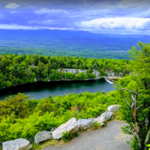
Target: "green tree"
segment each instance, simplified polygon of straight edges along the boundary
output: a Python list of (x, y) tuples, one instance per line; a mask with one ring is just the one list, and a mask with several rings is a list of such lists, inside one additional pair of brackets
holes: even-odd
[(86, 74), (89, 80), (90, 79), (94, 79), (95, 77), (96, 76), (92, 73), (88, 73)]
[(78, 76), (80, 77), (78, 78), (83, 80), (88, 78), (87, 77), (84, 72), (81, 72), (81, 74), (80, 72)]
[(131, 146), (134, 150), (147, 150), (148, 148), (146, 145), (150, 143), (150, 44), (146, 44), (139, 42), (138, 45), (140, 47), (140, 51), (135, 47), (131, 47), (133, 48), (129, 52), (134, 61), (133, 66), (133, 72), (131, 76), (129, 77), (130, 79), (123, 82), (119, 81), (121, 89), (120, 93), (122, 98), (123, 98), (121, 102), (122, 106), (122, 117), (128, 124), (129, 125), (123, 127), (122, 130), (123, 128), (124, 133), (130, 134), (133, 136)]
[(38, 74), (41, 81), (43, 77), (44, 66), (44, 63), (43, 62), (39, 62), (38, 67), (38, 72), (39, 70)]
[(69, 79), (73, 80), (75, 76), (75, 74), (70, 72), (67, 72), (65, 77), (67, 78), (65, 79)]
[(51, 81), (60, 80), (61, 78), (60, 72), (53, 69), (51, 69), (51, 74), (50, 72), (49, 78)]
[(24, 94), (18, 93), (18, 94), (14, 96), (10, 96), (3, 101), (0, 101), (0, 120), (4, 118), (9, 116), (10, 114), (14, 113), (14, 115), (18, 118), (24, 118), (27, 114), (28, 113), (27, 106), (25, 103), (29, 97), (30, 96), (25, 96)]

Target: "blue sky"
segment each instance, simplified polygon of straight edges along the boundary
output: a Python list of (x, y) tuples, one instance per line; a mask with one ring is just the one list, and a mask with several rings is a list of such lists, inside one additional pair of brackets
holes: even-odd
[(149, 0), (106, 0), (101, 0), (97, 1), (91, 0), (57, 0), (53, 1), (47, 0), (28, 0), (24, 1), (18, 0), (0, 0), (0, 29), (49, 29), (72, 30), (82, 30), (91, 32), (96, 33), (101, 33), (108, 34), (106, 33), (117, 34), (143, 34), (150, 35), (150, 4)]

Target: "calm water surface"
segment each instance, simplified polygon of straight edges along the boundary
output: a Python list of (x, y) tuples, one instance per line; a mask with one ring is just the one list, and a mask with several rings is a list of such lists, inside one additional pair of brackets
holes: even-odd
[(0, 93), (0, 100), (4, 100), (7, 97), (11, 95), (15, 95), (20, 92), (25, 94), (26, 95), (30, 95), (30, 99), (34, 99), (33, 98), (37, 99), (44, 98), (47, 96), (52, 95), (52, 97), (56, 96), (57, 95), (62, 95), (71, 93), (75, 93), (77, 94), (81, 92), (85, 92), (87, 91), (93, 93), (99, 91), (101, 92), (104, 91), (108, 92), (116, 89), (110, 84), (103, 79), (98, 79), (100, 80), (81, 81), (59, 81), (51, 82), (45, 83), (47, 82), (40, 82), (28, 84), (17, 86), (7, 89), (1, 90)]

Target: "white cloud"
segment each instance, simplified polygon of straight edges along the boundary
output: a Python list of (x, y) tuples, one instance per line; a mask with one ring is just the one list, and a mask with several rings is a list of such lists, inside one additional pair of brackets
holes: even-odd
[(102, 29), (130, 29), (130, 30), (133, 29), (137, 29), (135, 30), (142, 29), (150, 29), (150, 18), (139, 18), (127, 17), (123, 18), (120, 17), (116, 18), (104, 18), (96, 19), (88, 21), (84, 21), (80, 23), (77, 23), (75, 24), (79, 27), (90, 29), (97, 29), (95, 30)]
[(31, 30), (43, 29), (58, 30), (76, 30), (73, 28), (56, 28), (41, 26), (43, 27), (39, 26), (27, 26), (23, 25), (11, 24), (0, 24), (0, 29), (16, 29)]
[(15, 24), (0, 24), (0, 29), (38, 29), (36, 27), (28, 26), (19, 25)]
[(57, 28), (41, 26), (28, 26), (24, 25), (10, 24), (0, 24), (0, 29), (6, 29), (19, 30), (17, 29), (26, 30), (35, 30), (42, 29), (57, 30), (81, 30), (88, 31), (94, 33), (110, 34), (135, 34), (146, 35), (150, 35), (150, 30), (138, 30), (132, 29), (134, 30), (124, 29), (101, 29), (103, 30), (95, 29), (90, 29), (84, 28), (80, 29), (70, 28)]
[(61, 9), (53, 9), (44, 8), (40, 9), (34, 12), (40, 15), (43, 14), (50, 14), (63, 13), (69, 13), (65, 10)]
[(138, 35), (136, 34), (141, 35), (150, 35), (150, 30), (139, 30), (131, 29), (133, 30), (125, 29), (97, 29), (99, 30), (93, 29), (89, 29), (85, 28), (83, 29), (79, 29), (82, 30), (87, 31), (93, 33), (109, 34), (114, 34), (129, 35)]
[(14, 3), (8, 3), (10, 4), (6, 5), (6, 8), (16, 9), (14, 8), (20, 7), (18, 4)]

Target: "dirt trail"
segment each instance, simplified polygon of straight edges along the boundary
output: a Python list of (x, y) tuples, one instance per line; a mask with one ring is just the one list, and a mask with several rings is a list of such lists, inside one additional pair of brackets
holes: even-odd
[(100, 129), (92, 131), (82, 133), (81, 132), (79, 136), (73, 139), (69, 142), (60, 146), (49, 146), (42, 149), (44, 150), (131, 150), (130, 145), (126, 143), (126, 140), (130, 141), (130, 136), (122, 133), (120, 127), (124, 126), (124, 122), (115, 120), (108, 122), (106, 126)]

